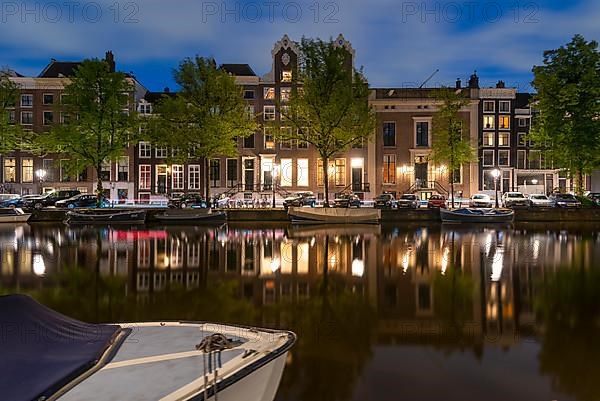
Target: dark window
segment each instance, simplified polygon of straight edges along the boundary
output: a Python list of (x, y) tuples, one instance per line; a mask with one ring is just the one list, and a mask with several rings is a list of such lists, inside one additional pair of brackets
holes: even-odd
[(383, 140), (384, 146), (395, 146), (396, 142), (396, 126), (395, 122), (384, 122), (383, 125)]
[(255, 98), (255, 94), (254, 90), (244, 90), (244, 99), (253, 99)]
[(52, 94), (44, 94), (43, 97), (43, 104), (46, 105), (50, 105), (54, 104), (54, 95)]
[(428, 122), (417, 122), (416, 125), (416, 146), (429, 146), (429, 141), (428, 143), (429, 135), (428, 126), (429, 126)]
[(255, 146), (255, 134), (251, 134), (250, 136), (244, 138), (243, 147), (246, 148), (254, 148)]
[(44, 111), (43, 114), (43, 121), (44, 125), (49, 125), (53, 124), (54, 119), (53, 116), (54, 116), (53, 112), (49, 111)]
[(220, 160), (216, 159), (212, 159), (214, 160), (210, 160), (210, 176), (211, 186), (214, 187), (219, 187), (220, 185)]
[(227, 181), (230, 186), (231, 186), (237, 183), (238, 178), (237, 174), (238, 170), (238, 160), (236, 159), (227, 159)]

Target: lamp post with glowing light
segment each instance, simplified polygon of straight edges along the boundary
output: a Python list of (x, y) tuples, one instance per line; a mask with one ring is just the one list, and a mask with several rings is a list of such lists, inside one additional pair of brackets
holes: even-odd
[(495, 195), (495, 207), (498, 208), (499, 208), (498, 194), (498, 180), (500, 176), (501, 172), (500, 170), (496, 168), (491, 171), (491, 175), (492, 175), (494, 179)]
[(276, 206), (276, 191), (275, 187), (276, 179), (279, 173), (279, 165), (275, 164), (274, 164), (272, 168), (272, 207), (275, 208)]
[(40, 188), (40, 194), (44, 193), (43, 192), (43, 183), (47, 173), (46, 170), (42, 169), (38, 169), (35, 173), (38, 179)]

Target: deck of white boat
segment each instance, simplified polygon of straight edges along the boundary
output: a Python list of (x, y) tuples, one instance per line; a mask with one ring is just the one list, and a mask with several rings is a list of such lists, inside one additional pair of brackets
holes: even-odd
[[(160, 400), (204, 375), (203, 353), (195, 350), (195, 346), (205, 337), (219, 331), (217, 326), (181, 325), (148, 325), (132, 326), (132, 330), (112, 360), (101, 369), (59, 398), (60, 401)], [(225, 365), (244, 353), (244, 347), (240, 347), (223, 351), (221, 357), (222, 364)], [(227, 337), (236, 341), (244, 342), (248, 340), (227, 333)]]

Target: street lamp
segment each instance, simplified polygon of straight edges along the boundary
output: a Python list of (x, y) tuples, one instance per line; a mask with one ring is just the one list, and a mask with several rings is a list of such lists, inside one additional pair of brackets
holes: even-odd
[(275, 208), (276, 206), (276, 199), (275, 201), (276, 192), (275, 185), (276, 179), (279, 173), (279, 165), (275, 164), (272, 167), (272, 207)]
[(38, 169), (35, 173), (39, 181), (40, 189), (40, 193), (43, 193), (43, 189), (42, 186), (43, 183), (47, 173), (46, 170), (42, 169)]
[(497, 208), (499, 207), (498, 194), (498, 180), (500, 176), (501, 172), (500, 170), (496, 168), (491, 171), (491, 175), (492, 175), (494, 179), (495, 195), (495, 207)]

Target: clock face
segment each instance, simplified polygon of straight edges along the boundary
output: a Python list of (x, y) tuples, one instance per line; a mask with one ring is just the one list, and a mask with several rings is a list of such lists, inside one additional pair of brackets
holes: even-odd
[(281, 60), (283, 64), (287, 66), (290, 62), (290, 57), (288, 53), (284, 53), (282, 56)]

